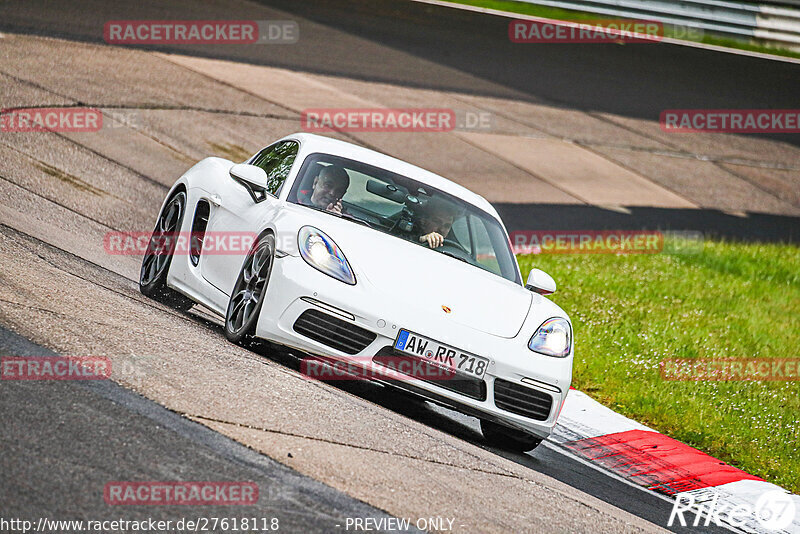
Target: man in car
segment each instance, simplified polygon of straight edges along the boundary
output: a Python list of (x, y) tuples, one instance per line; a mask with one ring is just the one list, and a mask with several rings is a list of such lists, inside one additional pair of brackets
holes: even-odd
[(310, 205), (336, 213), (342, 214), (342, 207), (341, 200), (349, 186), (350, 180), (346, 170), (340, 166), (334, 165), (329, 165), (321, 169), (318, 175), (314, 178), (311, 189), (303, 189), (299, 191), (297, 195), (298, 203), (306, 205)]
[(420, 242), (425, 243), (431, 248), (439, 248), (444, 242), (445, 237), (449, 234), (454, 220), (459, 214), (459, 208), (451, 203), (438, 197), (431, 197), (417, 209), (416, 215), (412, 232), (412, 236)]

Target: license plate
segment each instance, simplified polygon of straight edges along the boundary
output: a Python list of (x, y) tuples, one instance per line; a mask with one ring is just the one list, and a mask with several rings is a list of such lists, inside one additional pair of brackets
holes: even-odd
[(427, 361), (435, 365), (450, 369), (458, 374), (465, 374), (480, 379), (484, 377), (489, 362), (487, 358), (468, 353), (407, 330), (401, 329), (395, 342), (394, 349), (404, 354), (408, 354)]

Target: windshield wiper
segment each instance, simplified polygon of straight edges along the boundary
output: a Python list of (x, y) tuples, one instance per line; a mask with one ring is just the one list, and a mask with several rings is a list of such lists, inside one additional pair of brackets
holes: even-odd
[(371, 228), (376, 228), (371, 224), (369, 222), (346, 213), (340, 213), (323, 208), (318, 207), (313, 205), (299, 204), (308, 208), (335, 216), (344, 219), (348, 220), (367, 226)]
[(336, 216), (342, 218), (342, 214), (328, 210), (328, 209), (318, 207), (314, 205), (310, 204), (297, 204), (317, 211), (318, 211)]
[(472, 262), (465, 259), (464, 258), (449, 252), (445, 251), (437, 251), (440, 253), (456, 259), (466, 263), (470, 265), (476, 265), (472, 263)]
[(340, 217), (366, 226), (375, 229), (375, 228), (371, 223), (367, 221), (345, 213), (341, 213), (343, 214), (339, 214)]

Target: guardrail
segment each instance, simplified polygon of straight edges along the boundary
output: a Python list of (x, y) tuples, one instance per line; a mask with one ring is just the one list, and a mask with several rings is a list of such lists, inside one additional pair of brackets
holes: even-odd
[(781, 5), (785, 7), (793, 6), (800, 7), (800, 0), (760, 0), (760, 3)]
[[(800, 10), (782, 6), (718, 0), (519, 0), (523, 2), (539, 5), (626, 18), (635, 18), (659, 21), (665, 24), (681, 27), (690, 28), (756, 41), (772, 46), (800, 51)], [(781, 0), (785, 2), (797, 2), (800, 6), (800, 0)]]

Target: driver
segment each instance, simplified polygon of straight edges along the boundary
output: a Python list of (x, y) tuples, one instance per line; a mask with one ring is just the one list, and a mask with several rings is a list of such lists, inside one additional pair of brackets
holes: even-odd
[(445, 238), (450, 232), (454, 220), (459, 213), (459, 209), (451, 203), (438, 197), (431, 197), (428, 201), (421, 205), (417, 212), (412, 233), (415, 239), (422, 243), (427, 243), (430, 248), (439, 248), (444, 242)]
[(350, 180), (346, 170), (340, 166), (334, 165), (330, 165), (326, 167), (323, 167), (314, 179), (310, 190), (307, 189), (298, 191), (297, 198), (299, 204), (310, 205), (336, 213), (342, 214), (342, 205), (341, 200), (349, 186)]

